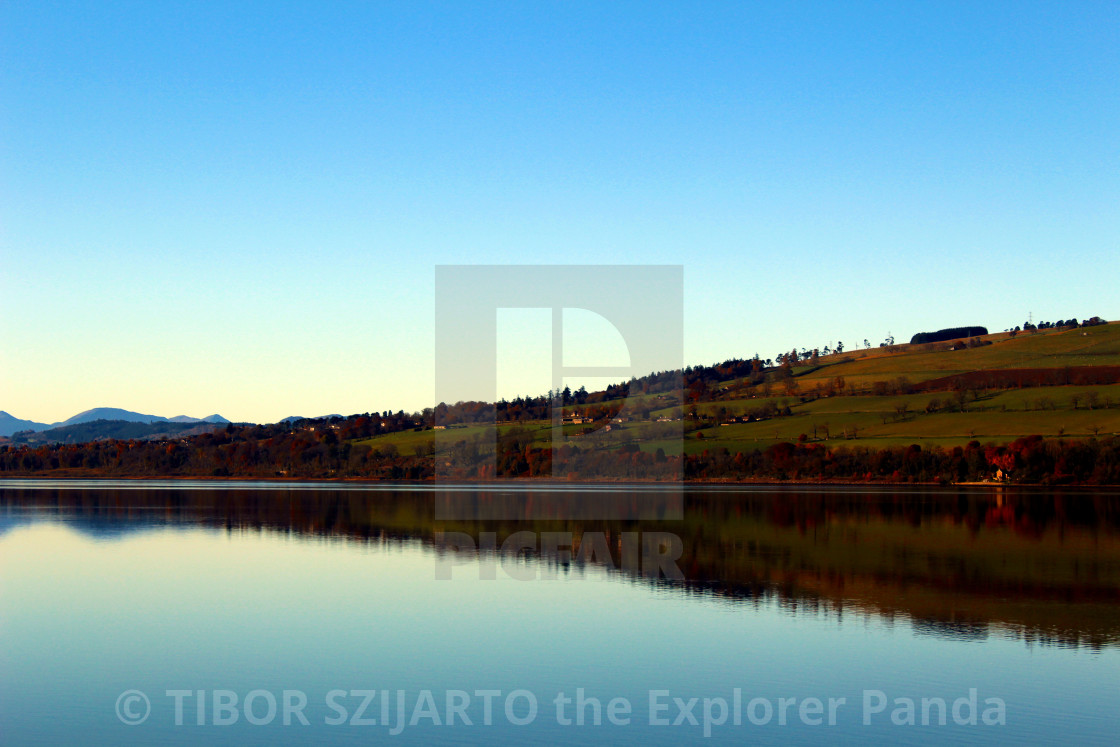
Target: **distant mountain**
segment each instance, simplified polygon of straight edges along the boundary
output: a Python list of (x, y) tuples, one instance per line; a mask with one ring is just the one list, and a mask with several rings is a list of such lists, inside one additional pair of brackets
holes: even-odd
[(64, 421), (53, 424), (55, 428), (101, 420), (108, 420), (149, 423), (156, 421), (167, 421), (164, 417), (139, 413), (118, 408), (98, 407), (80, 413)]
[(196, 418), (182, 415), (166, 419), (170, 422), (191, 423), (205, 422), (210, 423), (227, 424), (232, 422), (217, 414), (213, 414), (203, 418)]
[(63, 427), (102, 420), (111, 421), (125, 421), (135, 423), (165, 422), (198, 424), (202, 423), (213, 424), (227, 424), (231, 422), (218, 414), (213, 414), (203, 418), (198, 418), (182, 415), (171, 418), (140, 413), (117, 408), (99, 407), (82, 412), (64, 421), (50, 424), (16, 418), (5, 411), (0, 411), (0, 437), (6, 437), (21, 431), (44, 431), (48, 429)]
[(79, 444), (106, 438), (143, 440), (191, 436), (217, 429), (219, 424), (199, 421), (189, 422), (172, 422), (165, 420), (158, 420), (148, 423), (131, 420), (113, 420), (98, 419), (39, 431), (34, 433), (22, 432), (12, 438), (13, 444), (32, 444), (58, 443)]
[(203, 418), (195, 418), (183, 415), (171, 418), (155, 415), (144, 414), (117, 408), (99, 407), (78, 414), (64, 421), (53, 424), (53, 428), (101, 420), (110, 420), (147, 423), (156, 422), (199, 423), (204, 422), (225, 424), (231, 422), (216, 414)]
[(17, 418), (4, 411), (0, 411), (0, 437), (9, 436), (16, 432), (25, 430), (40, 431), (51, 427), (50, 425)]

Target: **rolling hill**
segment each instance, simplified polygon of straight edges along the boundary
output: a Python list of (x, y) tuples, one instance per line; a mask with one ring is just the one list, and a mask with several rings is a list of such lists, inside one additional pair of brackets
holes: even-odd
[[(1028, 435), (1086, 438), (1120, 433), (1120, 324), (1112, 324), (1011, 335), (1005, 332), (975, 337), (970, 345), (963, 340), (860, 349), (816, 357), (738, 377), (720, 376), (727, 363), (685, 373), (685, 392), (632, 395), (628, 403), (641, 414), (604, 434), (605, 419), (565, 430), (585, 437), (578, 443), (611, 448), (637, 444), (642, 450), (673, 447), (654, 437), (648, 426), (660, 418), (683, 420), (685, 454), (725, 448), (732, 453), (766, 447), (786, 441), (881, 448), (914, 444), (957, 446), (972, 441), (1006, 443)], [(403, 454), (431, 447), (436, 437), (429, 431), (384, 434), (360, 441), (373, 447), (394, 444)], [(519, 421), (534, 433), (534, 444), (544, 446), (552, 439), (547, 420)], [(564, 412), (587, 415), (597, 406), (571, 405)]]
[[(562, 392), (562, 434), (553, 434), (553, 401), (549, 396), (519, 397), (512, 401), (443, 403), (422, 412), (370, 413), (251, 426), (100, 421), (96, 427), (114, 429), (100, 437), (84, 432), (94, 425), (74, 423), (64, 445), (0, 445), (0, 470), (11, 474), (166, 475), (392, 479), (430, 479), (440, 464), (456, 479), (489, 479), (497, 477), (554, 477), (553, 455), (576, 465), (580, 479), (826, 479), (907, 482), (1001, 480), (1054, 484), (1120, 484), (1120, 324), (1082, 325), (1059, 328), (821, 354), (815, 350), (781, 355), (777, 366), (755, 357), (641, 376), (596, 392)], [(211, 429), (192, 437), (171, 433), (174, 425)], [(40, 444), (55, 435), (32, 434)]]

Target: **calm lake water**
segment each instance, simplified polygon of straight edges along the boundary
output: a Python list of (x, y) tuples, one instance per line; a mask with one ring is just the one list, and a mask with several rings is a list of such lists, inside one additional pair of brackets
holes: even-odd
[[(680, 497), (683, 515), (666, 520), (563, 519), (539, 508), (560, 500), (666, 504), (660, 488), (462, 487), (456, 493), (500, 518), (439, 520), (432, 486), (320, 484), (0, 481), (0, 741), (4, 744), (361, 744), (390, 739), (403, 744), (726, 743), (1116, 743), (1120, 736), (1120, 496), (1116, 492), (968, 491), (832, 488), (691, 487)], [(509, 509), (535, 505), (530, 522)]]

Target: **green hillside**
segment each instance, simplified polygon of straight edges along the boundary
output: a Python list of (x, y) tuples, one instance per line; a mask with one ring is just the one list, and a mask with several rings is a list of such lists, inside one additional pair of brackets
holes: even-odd
[[(619, 424), (602, 417), (590, 424), (565, 425), (565, 434), (584, 447), (613, 449), (636, 444), (644, 451), (678, 452), (680, 441), (656, 432), (657, 418), (680, 419), (686, 454), (725, 446), (731, 453), (767, 447), (777, 442), (801, 440), (828, 445), (844, 444), (877, 447), (917, 444), (956, 446), (972, 441), (1004, 443), (1029, 435), (1075, 438), (1120, 434), (1120, 377), (1104, 367), (1120, 366), (1120, 324), (1016, 334), (1000, 333), (973, 339), (974, 348), (952, 342), (847, 351), (746, 377), (732, 378), (659, 395), (635, 393), (627, 402), (646, 415)], [(1031, 369), (1042, 379), (1089, 366), (1102, 383), (1091, 385), (1024, 386), (997, 388), (958, 386), (914, 394), (916, 385), (979, 371)], [(473, 438), (485, 432), (481, 425), (439, 432), (424, 428), (361, 440), (375, 449), (396, 449), (405, 455), (431, 453), (438, 432), (442, 443)], [(536, 447), (551, 443), (550, 424), (542, 419), (498, 425), (502, 435), (522, 427)], [(590, 412), (591, 407), (566, 407), (566, 414)]]
[(1120, 365), (1120, 328), (1115, 323), (1093, 327), (1023, 333), (1010, 337), (1006, 332), (978, 338), (992, 345), (950, 351), (947, 344), (917, 345), (897, 345), (888, 351), (873, 349), (833, 355), (821, 358), (821, 367), (800, 377), (803, 388), (839, 375), (857, 386), (904, 376), (913, 382), (982, 369), (1039, 368), (1061, 368), (1069, 366), (1089, 366)]

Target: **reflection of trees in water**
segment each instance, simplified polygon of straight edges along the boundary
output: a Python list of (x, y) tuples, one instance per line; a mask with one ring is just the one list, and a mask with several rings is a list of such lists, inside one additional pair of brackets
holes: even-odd
[[(721, 600), (736, 605), (775, 604), (793, 614), (870, 615), (889, 621), (901, 616), (918, 634), (967, 639), (998, 633), (1041, 644), (1099, 646), (1120, 644), (1120, 495), (1101, 492), (987, 491), (873, 491), (845, 488), (810, 490), (700, 488), (684, 493), (684, 518), (678, 521), (562, 519), (565, 497), (585, 502), (589, 492), (519, 486), (471, 490), (466, 516), (517, 516), (516, 507), (532, 505), (534, 516), (550, 516), (548, 520), (505, 519), (436, 521), (432, 488), (406, 486), (391, 490), (308, 489), (282, 486), (261, 490), (234, 486), (217, 489), (0, 488), (0, 510), (11, 516), (25, 504), (68, 515), (106, 538), (153, 525), (199, 525), (235, 531), (274, 530), (308, 537), (346, 538), (358, 542), (416, 542), (435, 548), (437, 532), (495, 533), (498, 544), (517, 531), (571, 533), (574, 556), (586, 532), (603, 534), (614, 551), (623, 532), (672, 532), (682, 539), (685, 551), (678, 562), (686, 581), (651, 580), (629, 575), (616, 554), (613, 573), (675, 593)], [(650, 491), (607, 490), (617, 515), (638, 516), (652, 504)], [(540, 561), (566, 571), (579, 570), (580, 563), (546, 555)]]
[(913, 629), (916, 634), (940, 638), (960, 639), (981, 641), (988, 638), (990, 630), (988, 624), (982, 621), (967, 621), (924, 619), (913, 619)]

